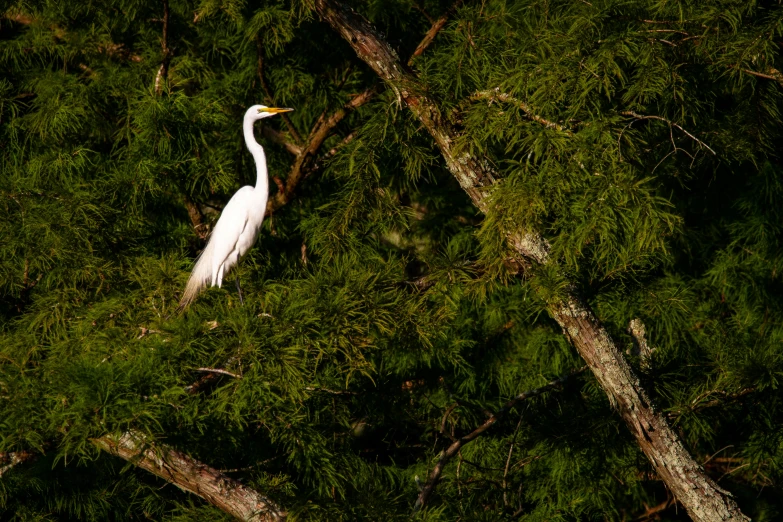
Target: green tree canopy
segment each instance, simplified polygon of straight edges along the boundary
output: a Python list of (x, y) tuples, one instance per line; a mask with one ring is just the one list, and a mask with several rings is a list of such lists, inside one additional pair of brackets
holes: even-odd
[[(3, 3), (0, 35), (0, 514), (8, 520), (230, 520), (228, 512), (152, 474), (137, 455), (178, 451), (286, 510), (290, 520), (511, 520), (538, 521), (687, 519), (596, 379), (551, 314), (552, 303), (575, 286), (641, 377), (640, 383), (692, 456), (755, 522), (783, 518), (783, 287), (783, 131), (783, 8), (776, 1), (553, 0), (372, 0), (350, 3), (380, 31), (418, 83), (384, 83), (344, 38), (318, 16), (315, 1), (117, 0), (74, 2), (28, 0)], [(255, 183), (255, 168), (242, 140), (241, 115), (253, 103), (295, 107), (289, 118), (271, 118), (255, 126), (274, 180), (269, 211), (258, 243), (221, 288), (207, 290), (181, 315), (175, 310), (191, 268), (223, 206), (239, 187)], [(480, 212), (451, 173), (464, 158), (478, 158), (493, 177)], [(506, 231), (535, 231), (548, 240), (550, 263), (520, 267)], [(423, 117), (454, 128), (453, 158), (444, 158)], [(122, 434), (135, 436), (137, 459), (109, 455)], [(434, 102), (437, 111), (412, 107), (411, 92)], [(246, 303), (240, 305), (232, 279), (241, 276)]]

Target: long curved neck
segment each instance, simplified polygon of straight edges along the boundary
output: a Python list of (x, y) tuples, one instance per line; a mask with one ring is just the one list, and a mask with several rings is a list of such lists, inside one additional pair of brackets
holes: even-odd
[(243, 129), (246, 146), (253, 156), (256, 165), (257, 175), (256, 189), (266, 196), (268, 193), (268, 174), (266, 158), (263, 147), (255, 140), (253, 126), (255, 121), (251, 118), (245, 117), (243, 124)]

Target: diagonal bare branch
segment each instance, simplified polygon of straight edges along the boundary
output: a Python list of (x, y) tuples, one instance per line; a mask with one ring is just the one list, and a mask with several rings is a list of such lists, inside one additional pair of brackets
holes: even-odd
[(512, 103), (517, 106), (526, 114), (529, 119), (538, 123), (548, 128), (554, 128), (570, 135), (572, 131), (564, 126), (546, 119), (537, 115), (530, 105), (514, 97), (507, 93), (501, 92), (497, 86), (496, 88), (476, 92), (471, 97), (472, 100), (486, 100), (491, 103), (496, 102)]
[(435, 488), (446, 465), (461, 449), (464, 445), (476, 439), (494, 425), (507, 413), (518, 404), (523, 401), (560, 387), (571, 378), (586, 371), (589, 367), (585, 366), (554, 380), (541, 387), (521, 393), (507, 402), (498, 411), (493, 414), (483, 423), (471, 432), (454, 441), (447, 449), (443, 451), (439, 460), (421, 491), (414, 506), (414, 510), (419, 510), (424, 507)]
[(264, 136), (274, 142), (282, 146), (290, 153), (294, 156), (299, 156), (302, 152), (302, 147), (290, 141), (280, 132), (266, 125), (261, 125), (261, 131)]
[(665, 122), (669, 125), (677, 128), (698, 144), (704, 147), (714, 155), (716, 155), (715, 151), (691, 133), (678, 124), (660, 116), (652, 115), (642, 115), (632, 111), (624, 111), (619, 114), (632, 117), (638, 120), (656, 120)]
[(423, 54), (426, 49), (428, 48), (442, 28), (444, 27), (455, 10), (462, 4), (462, 0), (457, 0), (441, 17), (434, 21), (422, 10), (425, 15), (432, 24), (432, 25), (409, 59), (406, 65), (411, 66), (415, 58)]
[(121, 435), (107, 435), (91, 440), (101, 449), (152, 473), (185, 491), (197, 495), (216, 507), (240, 520), (251, 522), (283, 522), (288, 514), (267, 497), (214, 469), (168, 446), (154, 443), (138, 432), (129, 431)]
[(267, 214), (272, 213), (288, 203), (291, 199), (298, 184), (308, 171), (313, 168), (318, 150), (334, 129), (348, 114), (370, 101), (376, 93), (376, 89), (373, 87), (354, 97), (342, 107), (327, 117), (325, 113), (319, 118), (307, 138), (305, 146), (297, 156), (285, 183), (284, 190), (278, 192), (267, 204)]

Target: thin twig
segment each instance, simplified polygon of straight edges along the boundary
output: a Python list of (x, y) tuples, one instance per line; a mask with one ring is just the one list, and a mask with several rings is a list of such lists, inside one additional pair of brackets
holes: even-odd
[(571, 134), (571, 130), (560, 124), (551, 121), (537, 115), (529, 105), (507, 93), (501, 92), (498, 86), (495, 88), (477, 92), (471, 95), (470, 99), (475, 100), (487, 100), (491, 103), (496, 101), (507, 103), (511, 103), (517, 105), (526, 114), (528, 118), (548, 128), (553, 128), (566, 133)]
[(704, 147), (714, 155), (716, 155), (715, 151), (691, 133), (678, 124), (660, 116), (650, 115), (642, 115), (632, 111), (621, 111), (621, 115), (634, 117), (638, 120), (657, 120), (665, 122), (671, 126), (678, 128), (678, 129), (700, 145)]
[(236, 379), (242, 379), (242, 376), (228, 371), (223, 369), (215, 368), (198, 368), (193, 371), (209, 373), (224, 375), (232, 377)]
[(503, 495), (503, 499), (504, 507), (508, 508), (507, 493), (507, 477), (509, 470), (510, 463), (512, 458), (515, 441), (521, 425), (522, 417), (520, 416), (517, 426), (513, 435), (504, 469), (503, 482), (502, 481)]
[[(756, 387), (747, 387), (735, 393), (730, 393), (720, 390), (711, 390), (704, 392), (693, 399), (688, 407), (669, 412), (666, 416), (670, 419), (675, 419), (687, 412), (694, 413), (705, 409), (723, 405), (729, 402), (737, 400), (756, 391)], [(715, 399), (705, 402), (700, 402), (705, 398), (712, 395), (722, 396), (722, 399)]]
[(564, 383), (571, 378), (587, 370), (588, 366), (584, 366), (568, 374), (552, 381), (541, 387), (521, 393), (509, 401), (495, 413), (490, 416), (485, 422), (468, 434), (457, 439), (443, 452), (437, 464), (430, 474), (427, 482), (419, 494), (414, 507), (414, 512), (422, 509), (432, 493), (446, 465), (460, 450), (466, 444), (476, 439), (500, 420), (503, 416), (520, 402), (560, 387)]

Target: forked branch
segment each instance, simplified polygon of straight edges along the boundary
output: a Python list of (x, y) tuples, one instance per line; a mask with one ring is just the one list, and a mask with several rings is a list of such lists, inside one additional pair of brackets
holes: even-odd
[(586, 371), (589, 367), (585, 366), (564, 376), (552, 381), (541, 387), (521, 393), (509, 401), (483, 423), (471, 432), (455, 440), (447, 449), (443, 451), (439, 460), (429, 477), (426, 483), (421, 490), (414, 506), (414, 510), (419, 510), (424, 507), (435, 488), (446, 465), (461, 449), (464, 445), (476, 439), (495, 424), (520, 402), (560, 387), (571, 378)]
[(307, 138), (304, 146), (296, 157), (293, 165), (286, 179), (284, 190), (278, 192), (267, 204), (267, 213), (271, 214), (289, 202), (297, 186), (309, 170), (314, 166), (318, 151), (324, 142), (331, 134), (334, 129), (348, 114), (370, 101), (376, 93), (376, 88), (371, 88), (354, 97), (342, 107), (327, 117), (323, 115), (317, 121)]

